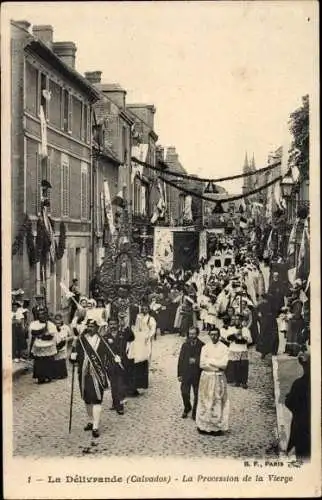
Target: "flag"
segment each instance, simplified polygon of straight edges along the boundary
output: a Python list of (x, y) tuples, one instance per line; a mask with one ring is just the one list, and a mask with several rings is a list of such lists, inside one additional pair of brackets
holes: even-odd
[(275, 183), (274, 188), (274, 196), (276, 204), (277, 205), (279, 209), (283, 210), (286, 208), (286, 204), (285, 200), (282, 195), (281, 186), (280, 181), (279, 181)]
[(191, 195), (187, 195), (184, 199), (184, 210), (183, 219), (188, 222), (192, 222), (193, 221), (192, 210), (192, 197)]
[(300, 247), (299, 251), (297, 267), (296, 272), (296, 277), (302, 279), (302, 281), (307, 280), (309, 273), (309, 243), (308, 222), (307, 218), (304, 223)]
[(107, 180), (104, 180), (104, 205), (105, 221), (103, 221), (108, 223), (108, 224), (111, 235), (115, 234), (115, 228), (113, 214), (110, 194), (109, 185)]
[(266, 248), (264, 252), (264, 258), (266, 255), (265, 255), (266, 253), (269, 258), (270, 257), (273, 255), (273, 237), (272, 239), (273, 233), (273, 229), (271, 229), (271, 230), (268, 237), (266, 245)]
[(298, 167), (297, 166), (293, 166), (291, 169), (292, 178), (295, 184), (296, 183), (297, 183), (299, 179), (300, 175), (300, 171)]
[(74, 293), (70, 291), (66, 285), (64, 283), (60, 282), (60, 286), (62, 290), (66, 297), (67, 298), (69, 298), (74, 297)]
[(288, 278), (290, 283), (293, 285), (296, 277), (296, 236), (299, 219), (297, 218), (294, 223), (290, 234), (288, 243), (287, 252), (288, 274)]
[(166, 208), (164, 190), (161, 184), (160, 179), (158, 179), (157, 183), (157, 187), (159, 198), (158, 202), (156, 204), (153, 215), (151, 219), (151, 223), (154, 224), (159, 218), (163, 218), (165, 216)]
[(56, 246), (54, 233), (52, 225), (47, 213), (47, 206), (45, 206), (44, 205), (42, 214), (45, 227), (49, 239), (50, 245), (49, 249), (50, 257), (53, 264), (56, 260)]
[(123, 197), (123, 193), (121, 189), (116, 196), (114, 198), (112, 202), (112, 204), (117, 206), (121, 208), (125, 208), (125, 201)]
[(242, 199), (240, 204), (239, 207), (239, 213), (245, 213), (247, 207), (246, 206), (245, 200), (243, 199)]
[(47, 142), (47, 124), (43, 106), (40, 106), (40, 115), (41, 135), (41, 156), (45, 159), (48, 155)]
[(241, 216), (240, 219), (239, 225), (241, 229), (245, 229), (247, 226), (247, 219), (245, 217)]

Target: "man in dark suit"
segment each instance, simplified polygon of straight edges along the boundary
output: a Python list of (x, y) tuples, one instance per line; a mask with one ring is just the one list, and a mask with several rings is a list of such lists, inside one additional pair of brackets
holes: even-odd
[[(178, 362), (178, 379), (181, 384), (181, 391), (184, 407), (182, 418), (186, 418), (192, 409), (192, 418), (195, 419), (198, 399), (198, 391), (201, 372), (200, 367), (200, 354), (204, 343), (198, 339), (199, 329), (193, 326), (189, 328), (187, 339), (182, 345)], [(191, 388), (193, 389), (194, 395), (194, 402), (192, 407), (190, 399)]]
[(111, 317), (109, 320), (108, 330), (104, 336), (104, 339), (112, 350), (115, 355), (119, 356), (122, 366), (118, 363), (114, 363), (112, 358), (107, 372), (111, 385), (112, 401), (113, 403), (111, 409), (116, 411), (119, 415), (124, 415), (124, 406), (123, 402), (126, 394), (126, 386), (128, 382), (128, 360), (126, 351), (128, 342), (134, 340), (134, 336), (132, 332), (129, 328), (123, 327), (123, 314), (120, 313), (121, 324), (119, 321), (118, 317)]

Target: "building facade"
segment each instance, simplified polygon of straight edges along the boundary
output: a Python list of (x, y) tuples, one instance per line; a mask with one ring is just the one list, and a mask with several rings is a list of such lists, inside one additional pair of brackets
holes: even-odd
[[(146, 166), (142, 166), (132, 161), (131, 171), (132, 193), (132, 217), (133, 237), (143, 255), (153, 255), (154, 235), (154, 227), (153, 216), (160, 197), (160, 193), (158, 183), (158, 176), (156, 171)], [(157, 156), (157, 144), (158, 136), (155, 131), (154, 124), (154, 120), (156, 109), (153, 104), (138, 103), (126, 105), (126, 109), (133, 121), (132, 138), (132, 145), (131, 156), (136, 158), (154, 167), (156, 166)]]
[[(120, 192), (125, 197), (125, 201), (128, 205), (130, 222), (132, 218), (133, 205), (132, 194), (131, 165), (132, 129), (133, 121), (130, 115), (126, 110), (126, 91), (118, 84), (102, 83), (101, 79), (102, 71), (85, 72), (86, 79), (99, 91), (100, 98), (94, 105), (94, 117), (93, 124), (94, 134), (93, 153), (94, 161), (93, 182), (94, 186), (93, 193), (94, 227), (94, 251), (95, 257), (91, 271), (101, 264), (105, 253), (105, 247), (110, 244), (115, 229), (117, 233), (122, 211), (112, 202)], [(113, 215), (109, 221), (108, 212)]]
[[(12, 21), (11, 28), (12, 121), (11, 127), (12, 147), (12, 240), (16, 237), (26, 216), (31, 223), (32, 235), (29, 244), (23, 243), (12, 259), (12, 286), (22, 288), (30, 297), (37, 292), (45, 293), (49, 310), (60, 310), (65, 299), (60, 286), (60, 280), (68, 287), (72, 278), (78, 278), (81, 292), (88, 293), (88, 281), (90, 270), (92, 240), (91, 223), (92, 133), (92, 105), (99, 97), (97, 92), (75, 69), (75, 56), (77, 48), (73, 42), (54, 42), (52, 26), (34, 26), (31, 34), (29, 23), (25, 21), (17, 22)], [(49, 254), (45, 267), (41, 268), (39, 261), (30, 262), (30, 247), (37, 243), (37, 226), (42, 207), (41, 181), (47, 181), (51, 187), (48, 212), (54, 225), (54, 237), (58, 245), (60, 232), (65, 232), (64, 248), (60, 259), (51, 259)]]

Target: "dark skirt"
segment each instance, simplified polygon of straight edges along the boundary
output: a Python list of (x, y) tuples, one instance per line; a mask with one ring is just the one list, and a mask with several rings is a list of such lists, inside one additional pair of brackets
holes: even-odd
[(45, 357), (35, 357), (34, 361), (33, 370), (33, 378), (38, 379), (38, 381), (51, 380), (55, 378), (55, 363), (54, 356), (47, 356)]
[(54, 363), (54, 378), (57, 379), (63, 379), (67, 378), (68, 373), (67, 372), (67, 366), (66, 359), (61, 359), (59, 360), (55, 360)]
[(82, 395), (81, 386), (81, 374), (79, 374), (79, 381), (81, 396), (85, 403), (90, 405), (97, 404), (101, 404), (103, 400), (104, 391), (98, 383), (98, 395), (96, 392), (94, 385), (92, 376), (88, 375), (88, 373), (85, 377), (84, 384), (84, 390)]
[(18, 357), (19, 358), (20, 358), (22, 351), (26, 350), (27, 346), (25, 330), (22, 325), (12, 325), (12, 353), (14, 358)]
[(148, 362), (147, 360), (142, 362), (136, 363), (134, 363), (133, 373), (134, 377), (134, 385), (136, 389), (147, 389), (148, 387), (148, 377), (149, 367)]
[(227, 378), (227, 383), (229, 383), (229, 384), (234, 382), (234, 368), (233, 363), (230, 359), (225, 370), (226, 380)]

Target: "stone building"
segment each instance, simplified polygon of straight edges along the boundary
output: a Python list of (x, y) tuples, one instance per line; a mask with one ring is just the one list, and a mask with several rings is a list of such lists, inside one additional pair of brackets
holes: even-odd
[[(145, 166), (140, 165), (132, 161), (131, 169), (132, 195), (132, 217), (133, 237), (140, 247), (142, 254), (153, 255), (154, 231), (153, 215), (160, 197), (160, 193), (158, 187), (158, 176), (156, 171)], [(157, 109), (152, 104), (138, 103), (126, 105), (126, 109), (133, 121), (131, 156), (136, 158), (154, 167), (156, 166), (156, 155), (158, 135), (156, 134), (154, 126), (154, 117)]]
[[(94, 105), (94, 137), (93, 150), (94, 162), (93, 181), (94, 185), (93, 196), (94, 224), (94, 243), (95, 265), (100, 265), (105, 254), (104, 247), (110, 243), (113, 230), (112, 223), (117, 230), (121, 215), (121, 211), (118, 206), (111, 203), (120, 192), (124, 196), (129, 209), (129, 215), (131, 219), (133, 207), (131, 171), (131, 151), (132, 143), (131, 130), (133, 123), (131, 116), (126, 110), (126, 91), (118, 84), (102, 83), (101, 79), (102, 71), (85, 72), (86, 79), (99, 91), (100, 98)], [(112, 222), (108, 220), (107, 213), (111, 209), (113, 216)]]
[[(11, 87), (12, 116), (11, 131), (12, 157), (11, 171), (12, 175), (12, 240), (19, 236), (26, 214), (31, 222), (31, 234), (27, 244), (25, 239), (12, 259), (12, 288), (22, 287), (30, 298), (37, 292), (45, 293), (49, 309), (53, 311), (61, 308), (63, 295), (59, 283), (64, 282), (68, 287), (72, 278), (78, 277), (81, 293), (88, 293), (88, 280), (91, 266), (92, 216), (90, 204), (92, 188), (91, 180), (92, 174), (91, 152), (92, 148), (92, 105), (100, 97), (97, 91), (75, 68), (76, 45), (72, 42), (54, 42), (52, 26), (33, 26), (32, 33), (28, 21), (11, 21)], [(44, 179), (51, 185), (49, 214), (54, 224), (54, 235), (57, 244), (62, 225), (65, 230), (66, 238), (61, 259), (51, 259), (48, 254), (46, 264), (42, 269), (39, 263), (29, 261), (30, 251), (34, 244), (41, 207), (41, 183)]]

